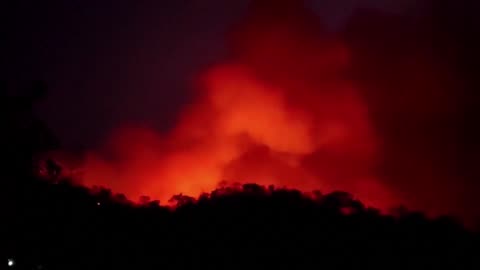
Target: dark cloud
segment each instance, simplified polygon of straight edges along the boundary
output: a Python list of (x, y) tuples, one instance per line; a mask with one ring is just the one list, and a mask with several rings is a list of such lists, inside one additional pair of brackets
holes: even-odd
[(431, 207), (464, 214), (475, 220), (479, 213), (472, 207), (477, 201), (477, 194), (480, 189), (478, 182), (478, 141), (478, 125), (475, 121), (479, 114), (478, 78), (473, 73), (478, 67), (478, 53), (473, 36), (478, 36), (478, 20), (475, 15), (474, 1), (422, 1), (418, 7), (399, 14), (390, 14), (369, 9), (358, 10), (352, 17), (346, 28), (345, 37), (353, 51), (354, 63), (354, 75), (363, 86), (365, 96), (370, 104), (369, 109), (384, 142), (385, 156), (383, 172), (392, 185), (397, 186), (413, 201), (425, 208)]

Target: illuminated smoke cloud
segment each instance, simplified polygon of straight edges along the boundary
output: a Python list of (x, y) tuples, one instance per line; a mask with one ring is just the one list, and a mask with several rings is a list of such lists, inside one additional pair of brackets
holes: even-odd
[(165, 202), (173, 195), (181, 193), (193, 196), (213, 190), (221, 182), (270, 184), (309, 191), (316, 188), (325, 191), (342, 190), (353, 193), (368, 204), (385, 208), (398, 201), (377, 177), (377, 168), (380, 155), (378, 140), (369, 118), (368, 109), (356, 86), (348, 77), (350, 62), (348, 49), (341, 41), (323, 32), (315, 16), (294, 1), (283, 1), (267, 11), (264, 2), (259, 0), (252, 8), (247, 19), (236, 28), (228, 38), (233, 57), (200, 73), (194, 86), (198, 91), (198, 99), (183, 111), (175, 128), (165, 135), (146, 128), (125, 127), (114, 132), (103, 148), (88, 153), (83, 168), (82, 181), (86, 186), (103, 185), (134, 200), (143, 194)]

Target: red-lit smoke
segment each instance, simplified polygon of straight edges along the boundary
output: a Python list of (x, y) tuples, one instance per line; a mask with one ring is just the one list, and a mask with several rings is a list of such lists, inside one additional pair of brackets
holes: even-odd
[(398, 201), (377, 176), (377, 169), (381, 155), (381, 148), (369, 117), (368, 109), (355, 84), (348, 77), (350, 59), (348, 48), (341, 42), (318, 29), (316, 18), (293, 1), (280, 1), (275, 10), (266, 12), (261, 3), (252, 9), (246, 22), (241, 23), (229, 40), (232, 45), (232, 57), (200, 73), (195, 84), (197, 100), (182, 112), (174, 129), (164, 135), (144, 127), (125, 127), (114, 131), (103, 148), (88, 152), (80, 177), (83, 184), (105, 186), (134, 200), (143, 195), (166, 202), (172, 195), (180, 193), (193, 196), (213, 190), (221, 182), (270, 184), (308, 191), (318, 189), (325, 192), (339, 190), (350, 192), (368, 204), (382, 208), (391, 206)]
[(353, 85), (343, 80), (330, 84), (326, 92), (313, 89), (298, 89), (298, 91), (317, 93), (308, 96), (309, 100), (292, 102), (288, 96), (296, 94), (290, 90), (261, 80), (247, 67), (237, 64), (225, 64), (211, 69), (201, 76), (201, 89), (206, 92), (197, 102), (183, 113), (177, 126), (173, 131), (165, 135), (143, 128), (127, 128), (116, 130), (103, 150), (88, 153), (84, 169), (83, 180), (86, 185), (102, 185), (133, 198), (145, 195), (165, 201), (173, 195), (181, 193), (194, 196), (213, 190), (221, 181), (234, 182), (250, 182), (290, 187), (305, 190), (318, 189), (329, 191), (336, 189), (349, 191), (372, 203), (383, 204), (392, 197), (375, 176), (375, 168), (378, 156), (375, 136), (368, 119), (366, 108)]

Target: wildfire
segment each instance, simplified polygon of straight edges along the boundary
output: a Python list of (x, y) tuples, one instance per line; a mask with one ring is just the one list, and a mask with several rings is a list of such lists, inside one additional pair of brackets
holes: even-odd
[(305, 16), (284, 21), (281, 16), (276, 19), (275, 14), (266, 18), (254, 16), (238, 29), (232, 39), (235, 56), (200, 73), (194, 87), (199, 91), (197, 100), (183, 111), (175, 128), (165, 135), (145, 128), (125, 127), (114, 131), (104, 147), (87, 153), (82, 169), (81, 182), (88, 186), (100, 185), (110, 188), (115, 192), (123, 193), (133, 200), (143, 195), (166, 202), (172, 195), (181, 193), (192, 196), (215, 189), (221, 182), (238, 183), (255, 183), (301, 189), (306, 191), (317, 189), (324, 191), (342, 190), (350, 192), (368, 204), (383, 208), (391, 204), (396, 199), (375, 174), (379, 156), (378, 140), (369, 118), (367, 107), (354, 83), (345, 75), (349, 67), (348, 49), (341, 42), (332, 37), (326, 37), (315, 28), (311, 28), (311, 17)]

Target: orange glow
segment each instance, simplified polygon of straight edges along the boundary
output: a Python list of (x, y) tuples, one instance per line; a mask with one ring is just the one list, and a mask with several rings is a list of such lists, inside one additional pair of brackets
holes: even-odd
[(287, 90), (272, 86), (260, 80), (245, 66), (231, 64), (214, 67), (201, 76), (201, 87), (205, 92), (204, 97), (182, 115), (179, 126), (168, 134), (158, 134), (150, 130), (137, 128), (126, 128), (115, 131), (104, 149), (89, 153), (84, 166), (83, 183), (89, 186), (103, 185), (134, 199), (144, 195), (166, 202), (172, 195), (179, 194), (194, 196), (215, 189), (221, 181), (241, 183), (251, 182), (267, 185), (271, 184), (304, 190), (319, 189), (323, 191), (344, 190), (351, 192), (371, 205), (382, 206), (393, 198), (377, 178), (374, 171), (377, 154), (377, 149), (365, 106), (353, 87), (346, 88), (342, 87), (326, 93), (319, 92), (310, 98), (316, 103), (316, 108), (290, 103)]
[(269, 184), (309, 191), (316, 189), (326, 192), (337, 190), (347, 191), (368, 204), (382, 208), (390, 206), (398, 201), (378, 178), (376, 170), (378, 164), (380, 151), (377, 138), (370, 122), (366, 105), (362, 99), (356, 86), (344, 74), (349, 67), (348, 51), (342, 43), (332, 38), (327, 38), (309, 28), (297, 23), (286, 27), (282, 24), (258, 22), (246, 25), (239, 33), (240, 40), (233, 38), (235, 57), (200, 73), (195, 88), (200, 92), (197, 101), (182, 112), (175, 128), (165, 135), (145, 128), (127, 127), (114, 131), (104, 148), (87, 153), (80, 178), (85, 186), (105, 186), (134, 200), (144, 195), (165, 203), (175, 194), (197, 196), (203, 192), (210, 192), (218, 186), (220, 182)]

